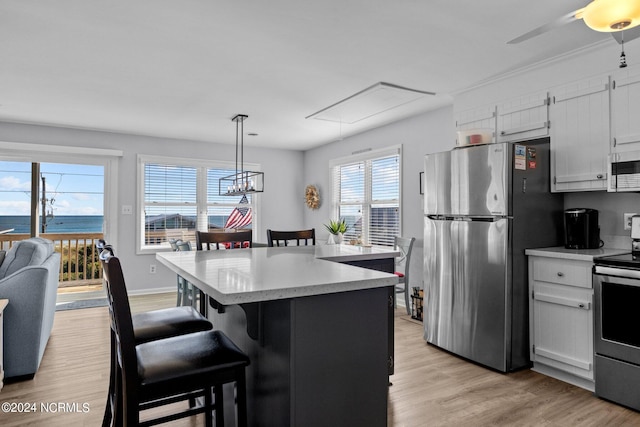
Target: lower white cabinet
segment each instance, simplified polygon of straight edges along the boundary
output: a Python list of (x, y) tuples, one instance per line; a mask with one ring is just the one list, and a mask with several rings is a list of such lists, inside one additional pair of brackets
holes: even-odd
[(530, 357), (533, 364), (533, 370), (590, 390), (594, 391), (593, 330), (593, 292), (591, 274), (592, 262), (534, 256), (529, 256), (530, 336)]

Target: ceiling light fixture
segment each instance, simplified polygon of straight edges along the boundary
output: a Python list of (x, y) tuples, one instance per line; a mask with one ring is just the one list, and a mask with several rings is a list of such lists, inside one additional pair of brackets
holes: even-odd
[(594, 0), (584, 8), (576, 12), (575, 17), (579, 19), (582, 18), (587, 26), (596, 31), (605, 32), (614, 32), (632, 28), (636, 26), (640, 25), (640, 1), (634, 0)]
[(244, 122), (249, 116), (242, 114), (238, 114), (231, 119), (236, 123), (236, 147), (235, 174), (223, 177), (219, 179), (219, 194), (229, 196), (244, 195), (250, 193), (260, 193), (264, 191), (264, 172), (244, 171), (244, 154), (243, 150)]

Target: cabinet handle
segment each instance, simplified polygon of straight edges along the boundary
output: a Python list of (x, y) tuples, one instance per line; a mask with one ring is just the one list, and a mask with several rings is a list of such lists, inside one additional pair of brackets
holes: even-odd
[(584, 304), (580, 303), (579, 306), (579, 308), (583, 308), (586, 306)]
[(562, 272), (557, 272), (557, 276), (559, 277), (563, 277), (564, 275), (564, 273)]

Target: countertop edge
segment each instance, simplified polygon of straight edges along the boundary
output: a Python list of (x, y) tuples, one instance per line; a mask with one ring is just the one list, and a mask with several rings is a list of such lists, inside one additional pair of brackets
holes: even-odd
[(243, 293), (223, 294), (212, 288), (206, 288), (211, 291), (210, 296), (222, 305), (232, 305), (250, 303), (271, 301), (324, 295), (364, 290), (388, 287), (396, 285), (398, 281), (397, 277), (390, 277), (371, 279), (364, 281), (356, 281), (348, 283), (332, 284), (272, 290), (266, 291), (258, 291)]
[(538, 248), (525, 249), (525, 254), (529, 256), (538, 256), (542, 257), (592, 262), (595, 257), (623, 254), (631, 252), (630, 248), (626, 249), (616, 248), (584, 249), (568, 249), (561, 246), (556, 247)]

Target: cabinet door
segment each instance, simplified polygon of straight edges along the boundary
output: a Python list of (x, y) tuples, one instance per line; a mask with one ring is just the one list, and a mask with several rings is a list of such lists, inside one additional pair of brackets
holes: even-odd
[(611, 93), (612, 111), (612, 152), (617, 153), (631, 151), (640, 151), (640, 104), (640, 73), (631, 74), (630, 70), (627, 69), (616, 72), (614, 76)]
[(586, 379), (593, 380), (593, 312), (592, 308), (593, 290), (585, 289), (542, 282), (533, 282), (531, 326), (532, 333), (531, 360), (537, 363), (541, 363)]
[(498, 104), (497, 111), (498, 142), (515, 141), (548, 136), (548, 94), (546, 91), (520, 97)]
[(484, 129), (490, 130), (493, 134), (491, 142), (496, 142), (495, 132), (496, 133), (496, 105), (491, 105), (463, 111), (455, 113), (455, 125), (457, 131)]
[(579, 81), (556, 88), (551, 91), (551, 103), (550, 107), (551, 127), (550, 131), (552, 155), (552, 191), (558, 192), (567, 191), (583, 191), (606, 190), (607, 184), (607, 157), (609, 153), (610, 122), (609, 107), (609, 76), (601, 76), (596, 78)]

